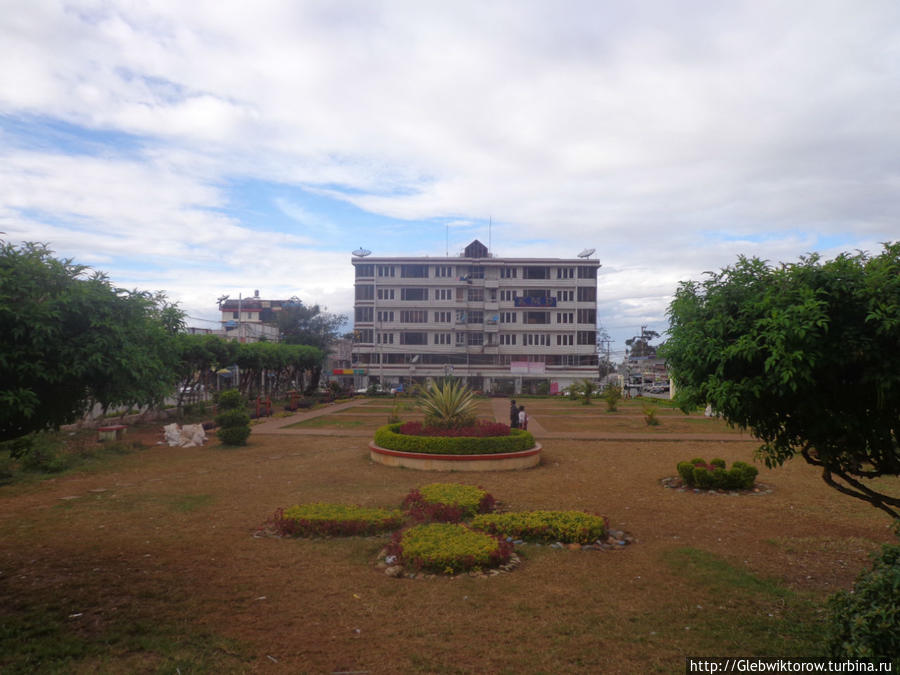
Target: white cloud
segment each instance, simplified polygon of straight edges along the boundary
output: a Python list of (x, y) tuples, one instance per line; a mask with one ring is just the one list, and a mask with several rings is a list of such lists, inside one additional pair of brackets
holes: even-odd
[[(0, 223), (9, 236), (50, 240), (69, 255), (110, 265), (125, 277), (134, 259), (143, 261), (133, 280), (163, 284), (192, 302), (219, 295), (236, 272), (244, 276), (248, 261), (271, 260), (246, 286), (296, 290), (351, 305), (347, 254), (322, 252), (361, 238), (363, 227), (324, 210), (329, 198), (393, 220), (391, 231), (412, 233), (394, 253), (443, 253), (447, 228), (455, 231), (452, 253), (467, 234), (486, 240), (480, 224), (491, 218), (494, 249), (504, 255), (570, 255), (592, 245), (605, 265), (600, 287), (610, 314), (604, 322), (663, 321), (662, 311), (677, 281), (731, 263), (739, 252), (786, 260), (839, 238), (851, 248), (896, 237), (900, 156), (900, 6), (893, 2), (660, 2), (378, 2), (304, 3), (270, 0), (252, 4), (212, 2), (35, 2), (19, 0), (0, 18), (0, 36), (8, 58), (0, 68), (0, 116), (33, 124), (70, 124), (92, 132), (90, 157), (13, 128), (0, 135)], [(279, 197), (273, 205), (299, 225), (294, 233), (246, 222), (230, 188), (244, 179), (303, 189), (318, 200), (313, 207), (298, 197)], [(285, 283), (277, 275), (313, 274), (317, 286)], [(429, 237), (416, 221), (437, 221)], [(185, 266), (197, 270), (190, 283), (179, 273)]]

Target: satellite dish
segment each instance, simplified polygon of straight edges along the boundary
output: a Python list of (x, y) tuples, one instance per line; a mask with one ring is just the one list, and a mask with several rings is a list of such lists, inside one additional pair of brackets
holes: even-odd
[(578, 255), (579, 258), (587, 258), (591, 256), (595, 251), (597, 249), (593, 248), (589, 248), (591, 249), (585, 249), (581, 252)]
[(370, 251), (362, 247), (357, 249), (352, 252), (353, 255), (359, 257), (365, 257), (371, 254), (371, 251)]

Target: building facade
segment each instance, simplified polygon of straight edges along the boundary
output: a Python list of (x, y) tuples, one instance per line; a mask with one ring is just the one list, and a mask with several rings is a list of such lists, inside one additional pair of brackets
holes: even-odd
[(460, 257), (354, 257), (355, 285), (353, 367), (362, 373), (358, 386), (377, 383), (389, 388), (448, 375), (464, 378), (473, 388), (488, 392), (557, 391), (580, 379), (596, 379), (598, 374), (597, 335), (597, 273), (601, 263), (587, 258), (499, 258), (491, 256), (485, 245), (473, 240)]
[(276, 342), (279, 338), (279, 331), (277, 327), (277, 313), (291, 301), (287, 300), (269, 300), (260, 298), (259, 291), (255, 291), (252, 297), (233, 299), (224, 299), (219, 302), (219, 309), (221, 313), (221, 335), (227, 339), (235, 340), (243, 343), (248, 342), (255, 342), (263, 339)]

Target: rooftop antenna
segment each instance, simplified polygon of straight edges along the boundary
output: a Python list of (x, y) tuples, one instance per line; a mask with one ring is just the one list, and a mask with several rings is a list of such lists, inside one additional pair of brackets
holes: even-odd
[(489, 237), (488, 252), (489, 256), (491, 255), (492, 245), (492, 216), (489, 216)]
[(371, 254), (371, 251), (361, 247), (351, 252), (353, 256), (360, 257), (365, 257)]
[(580, 258), (588, 258), (594, 253), (596, 249), (594, 248), (588, 248), (590, 249), (585, 249), (578, 254), (579, 259)]

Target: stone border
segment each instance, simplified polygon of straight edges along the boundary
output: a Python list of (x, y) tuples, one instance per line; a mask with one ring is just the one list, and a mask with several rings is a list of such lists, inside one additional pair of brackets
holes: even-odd
[(443, 471), (500, 471), (528, 469), (540, 464), (542, 446), (537, 442), (533, 448), (520, 452), (470, 455), (447, 455), (424, 453), (414, 453), (392, 450), (380, 447), (373, 440), (369, 445), (370, 460), (386, 466), (401, 467), (418, 470)]

